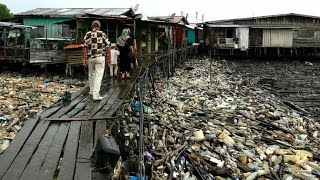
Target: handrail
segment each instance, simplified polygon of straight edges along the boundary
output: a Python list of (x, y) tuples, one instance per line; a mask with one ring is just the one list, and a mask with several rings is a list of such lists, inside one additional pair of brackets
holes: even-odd
[[(155, 57), (154, 61), (151, 65), (146, 68), (142, 68), (138, 78), (135, 85), (135, 91), (138, 98), (140, 104), (140, 108), (139, 110), (140, 114), (139, 121), (139, 151), (138, 174), (140, 179), (145, 176), (144, 153), (144, 121), (145, 123), (144, 114), (144, 104), (148, 104), (146, 96), (147, 97), (148, 95), (151, 102), (153, 101), (153, 93), (155, 90), (155, 86), (154, 82), (156, 77), (163, 78), (167, 80), (167, 84), (169, 78), (174, 76), (175, 68), (181, 65), (190, 57), (194, 57), (198, 51), (198, 46), (193, 46), (177, 50), (171, 54), (164, 55), (159, 55), (159, 57)], [(150, 128), (148, 127), (148, 128), (150, 132)]]

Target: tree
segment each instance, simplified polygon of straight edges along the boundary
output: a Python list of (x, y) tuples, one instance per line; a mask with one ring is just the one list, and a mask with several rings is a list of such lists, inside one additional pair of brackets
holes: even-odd
[(5, 4), (1, 4), (0, 2), (0, 20), (3, 19), (8, 19), (13, 17), (13, 15)]

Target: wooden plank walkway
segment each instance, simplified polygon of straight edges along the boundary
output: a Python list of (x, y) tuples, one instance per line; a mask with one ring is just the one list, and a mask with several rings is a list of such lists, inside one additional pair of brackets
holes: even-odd
[[(28, 120), (13, 141), (0, 158), (0, 179), (9, 180), (19, 180), (17, 179), (30, 180), (58, 179), (65, 180), (75, 179), (84, 180), (89, 180), (92, 176), (90, 159), (99, 135), (103, 134), (107, 127), (108, 122), (114, 121), (116, 112), (133, 87), (138, 76), (138, 71), (130, 80), (110, 79), (104, 80), (101, 89), (101, 95), (105, 98), (100, 101), (94, 101), (88, 93), (88, 87), (84, 88), (76, 93), (72, 94), (72, 101), (66, 105), (59, 101), (46, 110), (38, 117)], [(100, 176), (95, 172), (94, 176)]]
[[(40, 180), (47, 179), (70, 180), (75, 179), (79, 180), (102, 179), (108, 179), (105, 175), (96, 171), (92, 172), (91, 162), (90, 159), (99, 135), (103, 134), (106, 129), (109, 122), (114, 122), (117, 117), (115, 116), (116, 112), (131, 91), (135, 84), (140, 72), (136, 71), (131, 80), (108, 79), (104, 80), (101, 90), (101, 95), (105, 98), (100, 101), (93, 101), (90, 95), (88, 94), (89, 88), (84, 88), (72, 95), (71, 103), (65, 104), (61, 102), (57, 102), (38, 116), (26, 121), (24, 125), (10, 145), (0, 157), (0, 179), (9, 180)], [(179, 58), (169, 58), (170, 54), (161, 55), (157, 54), (152, 54), (145, 62), (141, 63), (141, 67), (147, 68), (151, 67), (152, 62), (157, 62), (156, 57), (165, 57), (163, 61), (159, 61), (158, 65), (162, 66), (163, 78), (167, 78), (169, 74), (173, 74), (175, 64), (179, 64)], [(190, 51), (190, 47), (183, 50), (179, 50), (176, 54), (187, 55), (186, 52)]]

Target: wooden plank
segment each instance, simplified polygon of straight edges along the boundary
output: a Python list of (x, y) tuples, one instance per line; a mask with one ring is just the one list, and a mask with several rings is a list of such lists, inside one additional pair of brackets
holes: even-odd
[[(86, 106), (81, 110), (83, 111), (78, 112), (78, 114), (74, 117), (88, 117), (90, 116), (89, 111), (94, 108), (94, 106), (98, 104), (101, 101), (97, 101), (91, 100), (90, 102), (86, 104)], [(104, 94), (105, 93), (107, 89), (107, 85), (104, 84), (100, 91), (101, 94)]]
[(74, 93), (72, 93), (71, 100), (73, 100), (79, 96), (81, 96), (79, 95), (83, 96), (83, 94), (88, 93), (89, 89), (89, 86), (88, 85), (84, 87), (80, 90)]
[(135, 84), (137, 79), (138, 79), (138, 77), (140, 73), (141, 72), (135, 72), (135, 73), (132, 78), (130, 82), (131, 83), (128, 83), (124, 84), (124, 88), (123, 86), (122, 91), (120, 95), (119, 94), (119, 99), (125, 99), (131, 91)]
[[(61, 105), (63, 105), (60, 101), (54, 104), (50, 107), (46, 109), (46, 110), (42, 112), (40, 116), (42, 117), (40, 118), (45, 118), (50, 116), (52, 115), (62, 108), (63, 106)], [(85, 87), (80, 90), (76, 92), (71, 95), (71, 101), (75, 99), (83, 94), (88, 92), (89, 88), (87, 85), (86, 87)]]
[(59, 162), (60, 156), (62, 152), (63, 146), (67, 136), (70, 124), (71, 123), (65, 123), (61, 124), (55, 137), (52, 144), (51, 144), (50, 148), (43, 165), (42, 164), (39, 174), (39, 178), (37, 179), (46, 180), (52, 180), (54, 176), (54, 174), (57, 168), (57, 166)]
[[(62, 118), (68, 117), (72, 117), (79, 113), (80, 112), (92, 101), (91, 96), (92, 95), (87, 94), (83, 95), (86, 97), (84, 98), (80, 101), (81, 102), (77, 104), (75, 108), (73, 108), (70, 112), (69, 110), (68, 114), (63, 115)], [(107, 86), (102, 87), (104, 88)]]
[(102, 120), (112, 119), (115, 117), (108, 116), (104, 116), (102, 117), (78, 117), (70, 118), (66, 117), (56, 118), (46, 118), (43, 120), (52, 121), (87, 121)]
[(90, 180), (91, 178), (91, 163), (90, 158), (92, 154), (93, 144), (93, 122), (86, 121), (82, 121), (84, 122), (81, 122), (81, 129), (79, 145), (78, 150), (76, 166), (75, 174), (74, 179), (81, 180)]
[(67, 113), (73, 109), (79, 102), (83, 100), (86, 96), (78, 96), (67, 105), (62, 108), (53, 115), (52, 117), (60, 117), (66, 113)]
[(44, 137), (41, 141), (37, 149), (30, 162), (27, 166), (20, 178), (20, 179), (27, 180), (32, 180), (36, 178), (34, 177), (38, 177), (40, 168), (42, 164), (43, 163), (55, 136), (59, 127), (59, 125), (57, 124), (51, 124), (48, 129)]
[[(51, 106), (41, 113), (40, 116), (41, 118), (45, 118), (50, 116), (52, 115), (61, 109), (63, 104), (60, 101), (56, 103)], [(79, 96), (88, 91), (89, 87), (87, 86), (83, 88), (79, 91), (76, 91), (78, 92), (72, 94), (71, 99), (72, 100), (76, 99)]]
[(29, 162), (39, 143), (46, 131), (50, 123), (50, 121), (41, 121), (37, 126), (28, 139), (22, 149), (9, 168), (3, 177), (4, 180), (9, 179), (7, 180), (18, 179)]
[(115, 93), (112, 94), (110, 98), (109, 98), (107, 103), (105, 104), (101, 110), (91, 117), (105, 117), (104, 114), (106, 112), (109, 110), (117, 99), (120, 93), (121, 93), (120, 89), (122, 88), (119, 88), (119, 90), (116, 90)]
[(95, 131), (94, 142), (94, 147), (95, 147), (97, 142), (100, 135), (104, 134), (104, 132), (106, 129), (106, 121), (104, 120), (100, 121), (96, 121)]
[(77, 107), (74, 108), (66, 114), (61, 117), (62, 118), (67, 117), (71, 117), (79, 113), (82, 109), (86, 107), (86, 106), (91, 100), (90, 96), (89, 95), (85, 95), (87, 96), (75, 106)]
[(102, 109), (103, 107), (107, 102), (113, 93), (117, 90), (119, 90), (119, 89), (113, 86), (111, 86), (111, 87), (107, 93), (103, 96), (104, 98), (104, 99), (100, 101), (98, 105), (97, 105), (92, 109), (91, 109), (89, 113), (90, 113), (90, 116), (92, 116)]
[(67, 141), (66, 142), (66, 146), (65, 146), (63, 158), (62, 163), (58, 176), (58, 180), (69, 180), (73, 179), (74, 175), (78, 147), (79, 137), (80, 132), (81, 122), (77, 121), (79, 122), (74, 121), (76, 122), (71, 122), (70, 128)]
[(122, 105), (123, 101), (124, 100), (117, 99), (112, 106), (104, 115), (104, 117), (111, 117), (109, 118), (113, 117), (116, 112), (121, 105)]
[(50, 107), (44, 111), (44, 112), (40, 114), (40, 117), (43, 118), (50, 116), (56, 112), (62, 107), (60, 103), (55, 104), (54, 106)]
[(1, 163), (0, 170), (0, 179), (2, 178), (20, 151), (22, 147), (33, 130), (38, 122), (40, 118), (39, 117), (35, 117), (35, 118), (27, 120), (23, 127), (19, 132), (10, 145), (4, 152), (0, 158), (0, 165)]

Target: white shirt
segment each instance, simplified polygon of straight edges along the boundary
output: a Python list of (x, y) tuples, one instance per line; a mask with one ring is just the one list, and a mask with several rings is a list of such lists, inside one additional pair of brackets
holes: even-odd
[(117, 64), (117, 59), (120, 54), (121, 53), (117, 50), (113, 49), (111, 49), (111, 64)]

